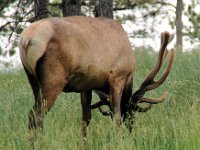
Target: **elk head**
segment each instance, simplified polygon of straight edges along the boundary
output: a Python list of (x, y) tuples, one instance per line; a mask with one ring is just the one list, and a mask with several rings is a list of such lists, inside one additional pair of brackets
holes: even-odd
[[(157, 63), (155, 65), (148, 74), (140, 86), (140, 87), (137, 91), (133, 93), (127, 105), (127, 107), (120, 107), (127, 109), (121, 111), (126, 113), (134, 111), (141, 112), (145, 112), (151, 108), (152, 104), (157, 104), (163, 102), (167, 96), (167, 92), (164, 92), (162, 96), (158, 98), (152, 98), (144, 97), (145, 93), (149, 91), (157, 88), (165, 81), (169, 74), (171, 70), (174, 60), (175, 55), (173, 47), (171, 50), (171, 54), (170, 58), (169, 63), (163, 74), (159, 80), (155, 81), (154, 79), (155, 77), (158, 73), (169, 52), (167, 48), (166, 48), (169, 42), (170, 43), (173, 39), (175, 34), (171, 34), (171, 36), (168, 32), (165, 32), (161, 33), (161, 44), (159, 52), (158, 57)], [(101, 115), (109, 116), (113, 114), (109, 111), (105, 111), (101, 106), (106, 105), (110, 107), (110, 104), (108, 100), (110, 96), (106, 94), (99, 91), (95, 91), (102, 99), (99, 101), (91, 105), (92, 109), (99, 108), (99, 111), (103, 114)], [(143, 108), (142, 107), (138, 105), (140, 103), (148, 103), (150, 104)], [(125, 116), (127, 115), (125, 114), (121, 114)]]

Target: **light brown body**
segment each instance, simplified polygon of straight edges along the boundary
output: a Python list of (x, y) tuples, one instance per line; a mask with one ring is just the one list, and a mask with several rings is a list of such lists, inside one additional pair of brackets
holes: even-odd
[[(69, 17), (67, 18), (53, 18), (41, 20), (32, 24), (22, 32), (19, 45), (21, 59), (34, 93), (35, 99), (35, 104), (29, 115), (29, 128), (31, 129), (38, 126), (42, 128), (42, 104), (45, 99), (45, 110), (49, 110), (55, 101), (58, 94), (63, 91), (68, 92), (80, 92), (83, 115), (83, 134), (86, 135), (86, 126), (88, 125), (91, 118), (91, 108), (92, 90), (96, 90), (105, 93), (105, 95), (109, 95), (109, 105), (114, 116), (120, 125), (121, 117), (126, 118), (127, 113), (131, 114), (130, 107), (130, 103), (132, 93), (133, 74), (135, 70), (135, 60), (134, 55), (126, 34), (120, 24), (110, 19), (98, 18), (98, 19), (83, 17)], [(164, 39), (161, 48), (158, 63), (162, 64), (164, 52), (169, 40), (170, 36), (167, 32), (164, 36)], [(102, 104), (107, 102), (106, 98), (99, 94), (101, 106)], [(140, 94), (140, 99), (136, 99), (133, 106), (136, 108), (137, 104), (145, 92), (142, 90), (142, 96)], [(34, 111), (36, 112), (38, 122), (36, 125)], [(161, 102), (161, 100), (156, 102), (157, 103)], [(171, 67), (167, 69), (170, 71)]]

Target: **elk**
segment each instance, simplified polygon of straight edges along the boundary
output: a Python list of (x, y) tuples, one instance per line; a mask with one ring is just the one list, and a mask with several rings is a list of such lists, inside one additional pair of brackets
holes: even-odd
[[(131, 116), (133, 111), (146, 111), (151, 107), (143, 108), (139, 107), (138, 103), (144, 102), (152, 104), (160, 103), (165, 99), (166, 95), (156, 99), (143, 97), (145, 93), (158, 87), (163, 83), (169, 74), (174, 60), (174, 51), (172, 48), (169, 63), (163, 75), (158, 81), (154, 81), (154, 78), (159, 71), (168, 52), (166, 47), (173, 37), (170, 33), (164, 31), (161, 35), (161, 44), (157, 62), (145, 79), (140, 88), (136, 92), (132, 94), (133, 77), (135, 70), (135, 60), (131, 45), (125, 32), (120, 24), (113, 20), (104, 18), (92, 18), (79, 16), (74, 17), (58, 18), (50, 18), (37, 21), (28, 26), (21, 34), (19, 44), (20, 56), (24, 69), (26, 73), (34, 95), (35, 103), (29, 114), (29, 121), (28, 126), (31, 132), (37, 127), (42, 128), (42, 121), (45, 113), (49, 111), (58, 96), (61, 92), (73, 92), (80, 93), (81, 101), (83, 126), (82, 124), (83, 136), (86, 136), (86, 129), (89, 124), (91, 117), (91, 109), (98, 108), (105, 115), (109, 113), (101, 110), (101, 105), (109, 105), (112, 117), (119, 125), (124, 121)], [(92, 97), (92, 91), (96, 92), (101, 100), (91, 105)]]

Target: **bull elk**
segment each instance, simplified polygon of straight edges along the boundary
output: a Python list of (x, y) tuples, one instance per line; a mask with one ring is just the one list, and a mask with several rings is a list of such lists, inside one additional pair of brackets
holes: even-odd
[[(133, 111), (145, 111), (151, 107), (143, 108), (139, 107), (137, 103), (144, 102), (154, 104), (162, 102), (165, 98), (165, 94), (160, 98), (156, 99), (143, 97), (145, 93), (158, 87), (165, 81), (172, 67), (174, 56), (174, 50), (172, 49), (169, 64), (160, 80), (155, 82), (154, 78), (160, 69), (167, 54), (166, 48), (173, 36), (166, 32), (161, 33), (161, 45), (157, 62), (137, 91), (133, 95), (132, 92), (133, 77), (135, 70), (135, 60), (131, 45), (125, 32), (120, 24), (110, 19), (102, 18), (77, 17), (56, 18), (52, 18), (40, 20), (32, 24), (22, 32), (19, 43), (20, 57), (32, 89), (35, 99), (35, 103), (29, 114), (29, 123), (28, 125), (31, 132), (34, 128), (38, 127), (42, 128), (43, 111), (48, 112), (54, 103), (59, 93), (64, 92), (75, 92), (80, 93), (82, 109), (83, 131), (83, 135), (86, 136), (86, 130), (91, 118), (91, 109), (95, 108), (99, 108), (103, 105), (108, 105), (111, 110), (113, 118), (120, 124), (122, 120), (126, 120), (130, 116)], [(96, 92), (100, 98), (100, 101), (94, 104), (91, 104), (92, 96), (92, 91)], [(103, 115), (106, 112), (101, 111)]]

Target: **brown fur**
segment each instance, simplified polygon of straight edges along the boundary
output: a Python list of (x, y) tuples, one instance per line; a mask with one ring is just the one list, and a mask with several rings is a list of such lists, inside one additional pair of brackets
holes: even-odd
[[(126, 104), (132, 92), (132, 78), (135, 67), (135, 61), (132, 49), (126, 34), (121, 25), (114, 21), (109, 19), (105, 19), (101, 18), (97, 19), (82, 17), (69, 17), (67, 18), (55, 18), (45, 19), (34, 23), (24, 30), (21, 35), (20, 44), (19, 43), (21, 58), (22, 62), (26, 71), (35, 96), (36, 103), (33, 110), (37, 112), (37, 117), (42, 118), (41, 113), (42, 101), (45, 100), (46, 104), (46, 109), (49, 110), (55, 101), (58, 94), (63, 91), (68, 92), (80, 92), (83, 111), (83, 121), (88, 125), (91, 115), (91, 94), (92, 90), (101, 90), (111, 95), (110, 102), (112, 111), (120, 121), (121, 111), (120, 107), (121, 101), (121, 97), (124, 89), (129, 89), (128, 98), (124, 93)], [(30, 110), (29, 127), (32, 128), (35, 121), (32, 110)], [(39, 91), (40, 88), (42, 95), (38, 97)], [(42, 122), (38, 125), (42, 126)]]
[[(121, 118), (125, 119), (128, 112), (131, 117), (133, 112), (130, 109), (130, 99), (135, 99), (132, 97), (132, 88), (133, 76), (135, 69), (135, 58), (129, 41), (125, 32), (119, 23), (109, 19), (99, 18), (75, 17), (68, 17), (66, 18), (51, 18), (41, 20), (32, 24), (22, 32), (19, 45), (20, 49), (20, 54), (23, 65), (25, 69), (35, 97), (35, 104), (29, 114), (29, 128), (31, 129), (38, 126), (42, 128), (42, 111), (44, 106), (45, 111), (49, 111), (56, 99), (59, 93), (63, 92), (77, 92), (81, 93), (81, 100), (83, 116), (83, 135), (86, 136), (86, 128), (91, 118), (91, 109), (92, 91), (97, 90), (106, 94), (109, 95), (109, 103), (112, 113), (118, 124), (121, 124)], [(99, 95), (102, 103), (107, 101), (104, 96)], [(164, 49), (159, 56), (161, 56), (160, 62), (164, 58), (160, 55), (164, 53)], [(137, 102), (135, 100), (134, 107), (138, 109), (136, 106)], [(143, 90), (138, 92), (144, 94)], [(166, 48), (167, 44), (161, 47)], [(164, 36), (168, 37), (168, 32)], [(136, 96), (141, 99), (142, 96)], [(34, 114), (36, 111), (36, 117)], [(164, 41), (165, 43), (169, 41)]]

